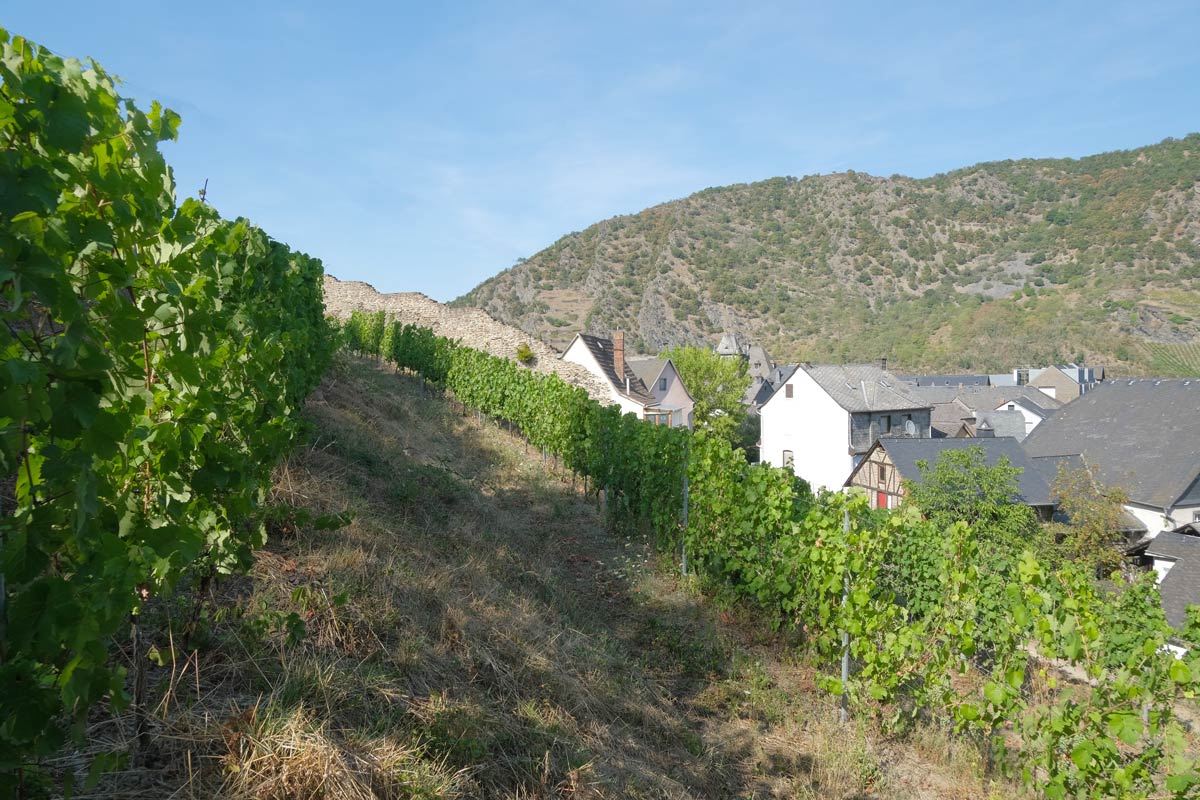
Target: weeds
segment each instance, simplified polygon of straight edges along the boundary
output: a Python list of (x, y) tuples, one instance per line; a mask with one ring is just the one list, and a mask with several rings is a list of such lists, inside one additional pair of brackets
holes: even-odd
[[(837, 726), (834, 704), (816, 690), (811, 667), (792, 658), (793, 645), (734, 605), (717, 606), (636, 530), (610, 531), (590, 498), (513, 435), (424, 392), (417, 380), (363, 363), (342, 360), (308, 408), (313, 438), (280, 469), (272, 499), (274, 535), (249, 576), (218, 587), (204, 606), (191, 650), (172, 637), (156, 644), (161, 660), (151, 669), (162, 699), (153, 718), (154, 753), (142, 772), (127, 768), (107, 774), (92, 797), (544, 798), (985, 797), (977, 760), (935, 731), (906, 743), (889, 742), (873, 730)], [(97, 716), (92, 737), (95, 752), (125, 748), (131, 727), (126, 716)], [(70, 754), (54, 766), (59, 772), (83, 772), (85, 754)]]

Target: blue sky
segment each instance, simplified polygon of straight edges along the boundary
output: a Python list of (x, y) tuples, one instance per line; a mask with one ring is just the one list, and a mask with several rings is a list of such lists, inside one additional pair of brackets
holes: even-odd
[(180, 143), (166, 146), (182, 195), (194, 194), (207, 177), (210, 200), (227, 216), (247, 216), (277, 238), (323, 259), (329, 273), (367, 281), (384, 291), (420, 291), (446, 301), (572, 230), (715, 185), (846, 170), (924, 176), (990, 159), (1080, 155), (1147, 144), (1200, 130), (1200, 2), (943, 3), (463, 2), (80, 2), (9, 3), (0, 24), (64, 55), (93, 57), (126, 80), (125, 91), (145, 104), (157, 98), (183, 115)]

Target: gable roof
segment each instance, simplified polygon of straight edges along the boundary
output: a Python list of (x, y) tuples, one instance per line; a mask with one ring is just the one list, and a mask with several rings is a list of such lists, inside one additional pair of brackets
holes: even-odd
[(1176, 562), (1161, 581), (1159, 588), (1163, 607), (1169, 624), (1178, 629), (1183, 627), (1186, 620), (1186, 608), (1191, 605), (1200, 605), (1200, 537), (1182, 533), (1177, 531), (1163, 531), (1149, 541), (1145, 551), (1147, 556), (1170, 559)]
[(1056, 409), (1062, 406), (1062, 402), (1049, 397), (1040, 392), (1049, 404), (1045, 405), (1040, 404), (1041, 397), (1036, 401), (1031, 397), (1015, 396), (1006, 400), (1002, 400), (1001, 404), (1011, 403), (1017, 406), (1020, 406), (1029, 411), (1043, 420), (1052, 415)]
[(648, 392), (653, 392), (653, 387), (669, 366), (675, 373), (678, 379), (678, 384), (683, 390), (689, 399), (694, 399), (670, 358), (646, 357), (625, 360), (628, 366), (641, 380)]
[(1179, 502), (1200, 479), (1200, 379), (1182, 380), (1139, 379), (1103, 382), (1063, 407), (1029, 434), (1023, 445), (1032, 456), (1082, 454), (1088, 462), (1095, 465), (1098, 479), (1109, 486), (1125, 488), (1131, 502), (1156, 508), (1171, 508)]
[(604, 379), (621, 394), (643, 405), (651, 405), (656, 402), (654, 398), (640, 378), (631, 367), (630, 359), (626, 358), (625, 362), (624, 375), (619, 378), (615, 370), (612, 340), (588, 334), (580, 333), (576, 336), (591, 354), (600, 368)]
[(667, 359), (652, 357), (626, 359), (626, 363), (648, 389), (654, 385), (668, 362)]
[(838, 405), (848, 412), (861, 412), (919, 410), (929, 408), (930, 404), (919, 399), (911, 393), (911, 387), (877, 365), (858, 364), (854, 365), (801, 365), (800, 369), (804, 370)]
[(1190, 557), (1200, 557), (1200, 537), (1176, 531), (1162, 531), (1149, 541), (1145, 551), (1146, 555), (1153, 557), (1166, 558), (1178, 561)]
[(1020, 412), (1004, 410), (1000, 411), (978, 410), (975, 414), (975, 434), (979, 435), (979, 430), (985, 425), (991, 428), (996, 438), (1007, 437), (1013, 438), (1019, 442), (1026, 437), (1026, 428), (1024, 416)]
[(1010, 465), (1022, 470), (1017, 479), (1017, 490), (1024, 504), (1034, 506), (1053, 505), (1050, 488), (1015, 439), (1008, 437), (984, 438), (952, 438), (932, 439), (894, 438), (882, 437), (875, 446), (884, 448), (901, 477), (913, 482), (921, 482), (922, 474), (916, 462), (925, 460), (932, 469), (943, 452), (950, 450), (964, 450), (974, 447), (983, 448), (985, 463), (989, 466), (995, 466), (1002, 457), (1007, 457)]

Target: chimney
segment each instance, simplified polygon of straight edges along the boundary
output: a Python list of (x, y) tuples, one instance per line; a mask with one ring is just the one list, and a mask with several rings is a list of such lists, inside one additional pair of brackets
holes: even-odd
[(623, 331), (615, 331), (613, 334), (613, 356), (614, 370), (617, 377), (618, 381), (625, 382), (625, 357), (624, 338)]

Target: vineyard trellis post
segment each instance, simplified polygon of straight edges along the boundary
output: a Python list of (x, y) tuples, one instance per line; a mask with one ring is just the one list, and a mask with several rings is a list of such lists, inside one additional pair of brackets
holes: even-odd
[(687, 550), (686, 540), (688, 527), (689, 497), (688, 474), (688, 467), (690, 434), (684, 441), (684, 451), (682, 477), (682, 519), (681, 542), (681, 573), (685, 579), (688, 575)]
[[(0, 667), (6, 663), (7, 637), (7, 590), (4, 570), (0, 565)], [(0, 553), (4, 552), (5, 538), (3, 528), (0, 528)], [(3, 500), (3, 495), (0, 493), (0, 519), (4, 519)]]
[[(848, 626), (843, 619), (842, 642), (841, 675), (842, 689), (839, 712), (840, 722), (844, 725), (848, 720), (848, 688), (850, 661), (850, 640)], [(843, 586), (842, 605), (843, 611), (848, 607), (850, 594), (849, 561), (843, 571)], [(843, 514), (843, 527), (844, 539), (848, 545), (851, 527), (849, 507), (845, 507)]]

